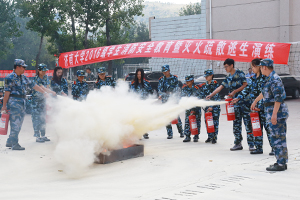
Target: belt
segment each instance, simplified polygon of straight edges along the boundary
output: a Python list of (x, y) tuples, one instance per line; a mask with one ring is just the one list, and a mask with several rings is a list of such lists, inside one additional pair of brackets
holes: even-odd
[[(268, 103), (264, 103), (265, 108), (266, 107), (270, 106), (274, 106), (275, 102), (266, 102)], [(282, 102), (281, 103), (281, 104), (285, 102), (284, 101)]]
[(20, 95), (10, 94), (10, 97), (22, 98), (26, 98), (26, 95)]

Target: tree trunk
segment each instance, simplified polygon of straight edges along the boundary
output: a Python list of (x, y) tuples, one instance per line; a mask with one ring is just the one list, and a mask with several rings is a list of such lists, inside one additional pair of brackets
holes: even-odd
[(39, 50), (37, 55), (36, 58), (36, 66), (35, 67), (37, 72), (38, 68), (39, 60), (42, 46), (43, 40), (44, 35), (42, 34), (40, 42)]
[[(110, 20), (109, 16), (106, 20), (106, 34), (107, 42), (107, 46), (110, 46), (111, 44), (110, 29), (109, 24)], [(112, 72), (113, 74), (112, 64), (112, 60), (111, 60), (109, 61), (108, 62), (108, 73), (109, 75), (113, 75)], [(108, 14), (109, 13), (109, 9), (107, 9)]]

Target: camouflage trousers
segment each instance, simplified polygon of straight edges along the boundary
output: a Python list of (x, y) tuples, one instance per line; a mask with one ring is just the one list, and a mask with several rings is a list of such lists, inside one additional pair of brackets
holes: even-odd
[[(215, 132), (213, 133), (206, 133), (208, 134), (208, 138), (214, 139), (217, 140), (218, 133), (219, 121), (220, 114), (220, 110), (219, 108), (217, 109), (213, 109), (212, 113), (214, 126)], [(206, 122), (206, 118), (204, 114), (205, 122), (205, 124), (207, 127)]]
[(33, 100), (32, 103), (32, 112), (31, 116), (33, 125), (34, 132), (34, 136), (38, 137), (45, 136), (46, 118), (46, 104), (45, 100)]
[[(269, 140), (269, 144), (272, 148), (271, 137), (270, 129), (269, 124), (268, 122), (267, 122), (265, 112), (263, 110), (258, 112), (259, 114), (259, 116), (261, 128), (262, 134), (263, 132), (263, 126), (267, 134), (268, 142)], [(256, 149), (258, 149), (262, 150), (263, 148), (263, 133), (262, 136), (258, 136), (254, 137), (254, 142)]]
[(254, 138), (252, 132), (252, 127), (250, 115), (250, 105), (240, 105), (238, 106), (234, 106), (235, 114), (235, 119), (233, 122), (233, 133), (235, 138), (234, 143), (234, 144), (238, 144), (242, 142), (243, 139), (242, 134), (242, 119), (244, 122), (245, 127), (247, 134), (247, 142), (249, 146), (250, 147), (254, 147)]
[(286, 140), (286, 132), (287, 128), (286, 119), (279, 119), (278, 118), (276, 126), (271, 123), (271, 116), (267, 115), (267, 120), (269, 123), (271, 135), (271, 142), (275, 152), (275, 156), (278, 164), (286, 164), (288, 161), (288, 152)]
[[(178, 123), (176, 125), (179, 133), (182, 134), (183, 133), (182, 124), (180, 117), (178, 117)], [(166, 127), (168, 136), (173, 136), (173, 134), (172, 125), (170, 124), (169, 123)]]
[(21, 99), (16, 101), (12, 101), (9, 99), (7, 106), (8, 109), (10, 114), (9, 118), (10, 122), (10, 134), (7, 140), (7, 144), (11, 144), (13, 145), (18, 143), (18, 136), (20, 132), (24, 120), (25, 114), (25, 101)]
[(199, 137), (201, 126), (201, 108), (199, 107), (195, 108), (194, 108), (187, 110), (186, 109), (185, 116), (185, 121), (184, 134), (188, 137), (190, 137), (191, 133), (190, 128), (189, 116), (191, 115), (191, 112), (195, 112), (194, 113), (196, 117), (197, 126), (198, 130), (198, 134), (196, 135), (194, 135), (194, 139), (199, 139)]

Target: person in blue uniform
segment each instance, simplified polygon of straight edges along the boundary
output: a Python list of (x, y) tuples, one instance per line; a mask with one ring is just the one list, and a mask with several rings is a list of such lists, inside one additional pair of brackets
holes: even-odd
[[(185, 111), (185, 120), (184, 133), (186, 137), (185, 138), (183, 141), (184, 142), (190, 142), (191, 140), (191, 134), (189, 116), (191, 115), (195, 115), (197, 124), (198, 134), (194, 135), (193, 140), (194, 142), (198, 142), (199, 138), (200, 131), (201, 127), (201, 107), (195, 107)], [(192, 75), (187, 75), (185, 78), (186, 84), (183, 85), (181, 92), (181, 97), (195, 97), (200, 98), (200, 91), (198, 86), (194, 84), (194, 76)]]
[[(180, 90), (178, 78), (177, 76), (171, 74), (169, 65), (166, 65), (162, 66), (162, 71), (164, 75), (159, 79), (158, 88), (159, 99), (163, 100), (162, 101), (162, 103), (166, 103), (171, 95), (173, 94), (178, 95), (180, 95)], [(185, 137), (184, 136), (182, 127), (182, 123), (180, 117), (178, 117), (178, 122), (176, 125), (181, 138)], [(167, 139), (172, 139), (173, 137), (173, 133), (171, 124), (170, 124), (166, 126), (168, 136)]]
[[(46, 128), (46, 100), (43, 95), (39, 92), (38, 92), (34, 90), (32, 92), (32, 102), (31, 100), (32, 107), (32, 111), (31, 116), (33, 125), (34, 133), (34, 137), (36, 137), (36, 142), (42, 143), (46, 141), (51, 141), (45, 136)], [(47, 65), (43, 64), (39, 64), (38, 69), (37, 75), (34, 78), (33, 82), (37, 85), (41, 87), (45, 90), (47, 91), (50, 86), (50, 82), (46, 74), (47, 70), (48, 72)]]
[(61, 67), (55, 67), (54, 69), (53, 76), (51, 81), (51, 85), (50, 86), (53, 91), (56, 92), (57, 95), (67, 96), (68, 94), (68, 83), (66, 79), (62, 77), (63, 75), (63, 71)]
[(78, 100), (80, 101), (85, 100), (89, 92), (89, 88), (87, 83), (84, 81), (85, 73), (83, 70), (78, 70), (77, 73), (77, 79), (72, 85), (72, 92), (73, 98), (74, 100)]
[[(252, 126), (250, 116), (250, 112), (251, 100), (249, 99), (239, 100), (234, 106), (235, 114), (235, 119), (233, 122), (233, 133), (235, 138), (234, 142), (234, 146), (230, 150), (232, 151), (241, 150), (243, 149), (242, 142), (243, 139), (242, 134), (242, 119), (244, 122), (247, 134), (247, 141), (250, 152), (255, 150), (254, 144), (254, 140), (252, 132)], [(234, 98), (239, 95), (242, 90), (247, 86), (247, 83), (244, 72), (238, 69), (234, 68), (235, 61), (229, 58), (224, 61), (224, 67), (227, 73), (229, 74), (219, 87), (212, 93), (205, 98), (209, 99), (218, 93), (225, 87), (229, 89), (228, 97)]]
[(22, 126), (25, 114), (26, 88), (32, 88), (37, 91), (43, 94), (47, 97), (48, 95), (47, 91), (43, 88), (30, 81), (27, 77), (23, 75), (24, 72), (27, 66), (23, 60), (19, 59), (15, 59), (14, 64), (14, 71), (5, 78), (5, 89), (4, 87), (5, 92), (3, 102), (3, 106), (0, 112), (9, 110), (10, 116), (9, 118), (10, 122), (10, 134), (8, 140), (7, 138), (6, 147), (11, 147), (12, 150), (25, 150), (25, 148), (20, 146), (18, 137)]
[(102, 86), (110, 86), (115, 87), (116, 83), (114, 79), (111, 78), (113, 77), (106, 76), (106, 68), (104, 67), (100, 67), (98, 70), (98, 75), (97, 82), (95, 84), (95, 88), (97, 89), (101, 89)]
[[(209, 69), (204, 72), (204, 76), (206, 80), (206, 82), (200, 85), (199, 84), (200, 90), (200, 94), (201, 98), (205, 98), (209, 95), (220, 86), (219, 85), (217, 82), (218, 81), (213, 80), (214, 73), (212, 69)], [(214, 144), (217, 143), (218, 130), (219, 124), (220, 110), (220, 106), (218, 105), (214, 106), (204, 107), (205, 114), (207, 112), (212, 112), (214, 126), (215, 132), (213, 133), (207, 133), (208, 135), (208, 137), (205, 143), (210, 143)], [(221, 99), (218, 93), (217, 94), (210, 98), (210, 100), (216, 101), (220, 101)]]
[[(249, 84), (247, 86), (232, 102), (236, 103), (237, 102), (241, 99), (251, 98), (253, 104), (253, 102), (256, 97), (258, 97), (261, 92), (266, 81), (266, 76), (265, 76), (261, 73), (260, 64), (260, 60), (261, 59), (257, 58), (251, 61), (251, 65), (252, 69), (255, 74), (255, 75), (249, 78)], [(270, 146), (271, 146), (272, 150), (269, 154), (270, 155), (274, 155), (271, 140), (270, 132), (269, 128), (269, 124), (266, 120), (265, 110), (264, 109), (263, 100), (260, 100), (257, 104), (257, 108), (254, 110), (258, 112), (259, 116), (260, 122), (260, 124), (262, 132), (263, 132), (263, 127), (265, 128), (269, 142)], [(263, 134), (262, 136), (258, 136), (254, 137), (254, 142), (256, 149), (253, 151), (249, 153), (251, 154), (262, 154), (263, 152)]]
[[(130, 83), (130, 90), (139, 94), (141, 99), (146, 99), (149, 95), (153, 93), (153, 91), (149, 81), (147, 81), (144, 77), (144, 70), (140, 68), (139, 67), (136, 71), (134, 80)], [(142, 136), (146, 139), (149, 139), (149, 135), (150, 134), (146, 133)]]
[(286, 94), (283, 83), (279, 76), (275, 73), (273, 65), (273, 60), (269, 59), (264, 59), (260, 61), (261, 70), (262, 74), (266, 76), (266, 82), (263, 86), (262, 92), (254, 101), (251, 106), (253, 110), (257, 108), (256, 106), (259, 101), (263, 99), (264, 106), (265, 108), (266, 120), (269, 124), (271, 135), (271, 142), (274, 149), (275, 155), (277, 162), (271, 165), (265, 169), (268, 171), (283, 171), (287, 169), (288, 156), (288, 152), (286, 140), (286, 132), (287, 128), (286, 123), (289, 113), (288, 108), (284, 100), (286, 98)]

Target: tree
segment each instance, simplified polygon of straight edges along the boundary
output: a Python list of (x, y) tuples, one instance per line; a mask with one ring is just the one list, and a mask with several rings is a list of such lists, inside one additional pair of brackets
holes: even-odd
[(50, 35), (52, 32), (57, 30), (59, 26), (59, 20), (56, 20), (57, 16), (57, 12), (56, 7), (59, 3), (59, 1), (53, 0), (18, 0), (18, 8), (20, 8), (21, 9), (20, 14), (22, 17), (30, 17), (31, 19), (27, 22), (26, 27), (26, 29), (33, 31), (34, 31), (40, 34), (40, 39), (39, 50), (36, 56), (36, 70), (39, 63), (39, 60), (43, 43), (44, 37)]
[(183, 16), (192, 15), (201, 14), (201, 5), (198, 1), (197, 3), (191, 3), (180, 9), (179, 14), (179, 16)]
[[(112, 32), (116, 33), (120, 32), (121, 27), (128, 27), (135, 22), (134, 17), (137, 16), (143, 15), (142, 11), (144, 7), (142, 4), (145, 0), (103, 0), (105, 10), (101, 13), (102, 19), (100, 22), (100, 26), (105, 26), (106, 44), (108, 46), (112, 45), (112, 37), (111, 39)], [(108, 73), (112, 75), (112, 61), (108, 61)]]
[(4, 0), (0, 0), (0, 58), (5, 58), (11, 48), (13, 48), (12, 37), (18, 37), (22, 34), (19, 30), (19, 25), (16, 21), (15, 18), (15, 14), (14, 1)]

